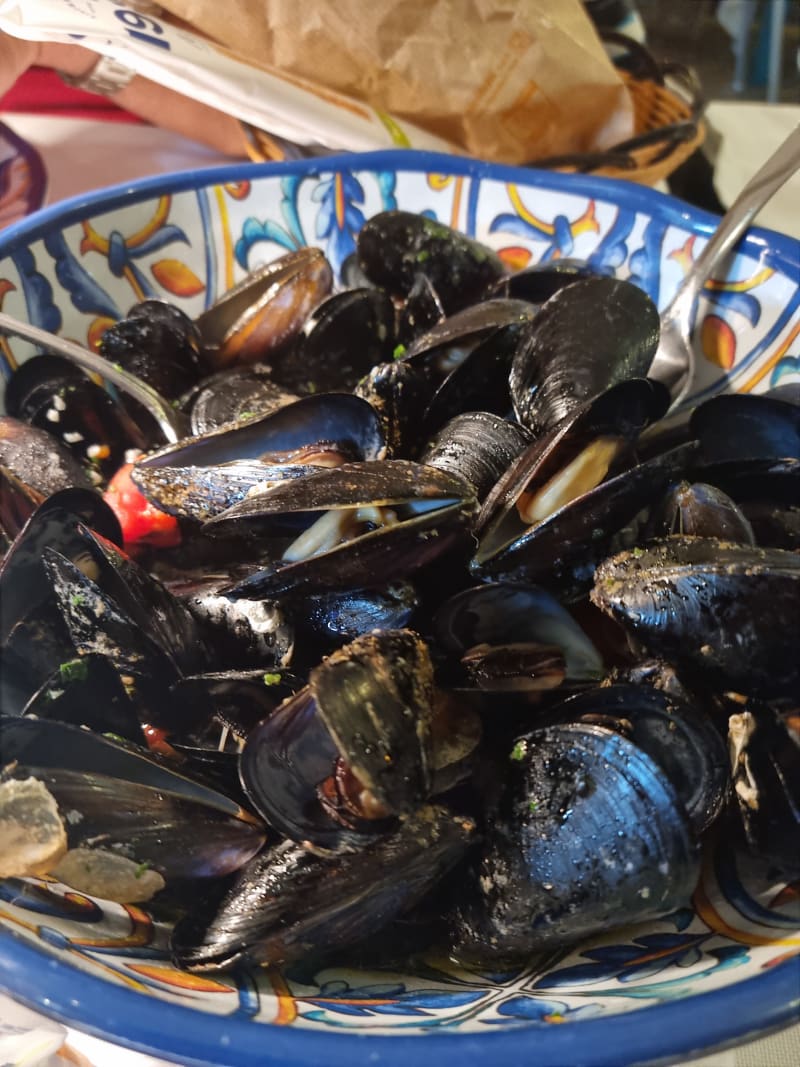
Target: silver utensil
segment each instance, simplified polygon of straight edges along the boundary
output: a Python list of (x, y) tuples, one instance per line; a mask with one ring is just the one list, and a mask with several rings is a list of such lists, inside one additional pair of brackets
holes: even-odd
[(659, 380), (668, 387), (673, 398), (673, 408), (679, 406), (692, 390), (696, 374), (696, 362), (692, 339), (698, 299), (704, 285), (722, 260), (732, 251), (759, 211), (800, 166), (800, 123), (744, 187), (722, 219), (668, 305), (661, 313), (661, 334), (658, 348), (649, 372), (650, 376)]
[(172, 407), (171, 403), (150, 386), (99, 355), (77, 344), (0, 312), (0, 333), (19, 337), (33, 342), (43, 349), (61, 356), (85, 370), (98, 375), (142, 404), (157, 422), (167, 442), (175, 442), (187, 434), (186, 422), (183, 416)]

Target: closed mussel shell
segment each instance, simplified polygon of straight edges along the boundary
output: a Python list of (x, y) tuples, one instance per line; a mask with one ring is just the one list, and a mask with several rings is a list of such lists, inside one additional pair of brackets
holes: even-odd
[(309, 314), (330, 291), (333, 279), (331, 266), (318, 248), (306, 247), (290, 253), (255, 270), (222, 296), (196, 319), (203, 349), (212, 364), (218, 368), (243, 363), (251, 363), (266, 359), (273, 352), (298, 335)]
[(504, 770), (505, 791), (483, 847), (466, 874), (466, 891), (453, 920), (453, 944), (457, 956), (488, 965), (522, 960), (534, 952), (564, 945), (635, 922), (656, 918), (688, 903), (699, 873), (698, 856), (689, 822), (673, 788), (657, 764), (631, 741), (601, 726), (559, 723), (528, 734), (516, 741)]
[(800, 684), (800, 668), (796, 640), (800, 594), (800, 559), (792, 552), (721, 542), (716, 539), (671, 537), (612, 557), (598, 567), (591, 597), (596, 605), (616, 619), (638, 644), (713, 687), (729, 688), (766, 698), (797, 695)]
[(729, 781), (727, 748), (720, 733), (704, 711), (648, 686), (627, 684), (614, 684), (584, 692), (568, 699), (550, 712), (554, 719), (567, 722), (596, 722), (621, 732), (660, 766), (675, 790), (689, 817), (696, 835), (705, 831), (720, 814), (727, 796)]
[(397, 296), (405, 297), (420, 274), (428, 278), (436, 291), (447, 315), (481, 298), (489, 286), (506, 272), (503, 263), (491, 249), (442, 223), (422, 215), (396, 210), (377, 214), (368, 220), (359, 232), (357, 243), (359, 264), (369, 279)]
[(290, 962), (316, 951), (323, 953), (343, 947), (373, 933), (414, 904), (462, 858), (474, 835), (475, 825), (467, 818), (456, 816), (441, 807), (425, 806), (365, 852), (327, 859), (319, 857), (288, 841), (258, 856), (248, 865), (212, 917), (191, 916), (177, 925), (172, 936), (172, 953), (178, 965), (192, 971), (220, 970), (241, 962), (260, 964)]

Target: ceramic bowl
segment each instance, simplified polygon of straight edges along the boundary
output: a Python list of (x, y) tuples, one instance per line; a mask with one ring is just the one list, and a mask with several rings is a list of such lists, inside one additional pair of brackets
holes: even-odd
[[(218, 977), (188, 975), (172, 968), (166, 950), (166, 930), (139, 907), (112, 905), (43, 881), (0, 883), (0, 987), (32, 1006), (130, 1047), (197, 1064), (389, 1065), (519, 1063), (592, 1066), (666, 1063), (775, 1029), (795, 1019), (800, 988), (798, 894), (757, 864), (733, 854), (724, 844), (709, 850), (692, 906), (650, 925), (621, 929), (512, 971), (493, 973), (461, 969), (435, 955), (409, 973), (380, 968), (360, 971), (305, 965)], [(88, 345), (132, 304), (148, 296), (170, 299), (195, 316), (248, 269), (306, 243), (322, 247), (337, 271), (354, 249), (355, 236), (366, 218), (389, 207), (425, 212), (489, 243), (513, 266), (563, 256), (586, 259), (642, 286), (662, 308), (717, 222), (715, 218), (652, 190), (615, 181), (514, 169), (403, 151), (278, 165), (242, 165), (140, 181), (48, 208), (0, 234), (0, 306), (6, 311)], [(698, 397), (720, 389), (758, 391), (800, 377), (800, 242), (756, 228), (704, 294), (698, 314)], [(0, 372), (30, 352), (28, 345), (0, 337)]]

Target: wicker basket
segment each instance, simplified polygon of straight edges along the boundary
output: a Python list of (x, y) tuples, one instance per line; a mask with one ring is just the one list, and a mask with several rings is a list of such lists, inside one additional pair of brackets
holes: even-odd
[(705, 136), (705, 126), (701, 117), (704, 105), (699, 80), (691, 68), (675, 62), (659, 62), (640, 44), (620, 34), (609, 33), (601, 35), (608, 46), (623, 50), (613, 58), (631, 95), (634, 109), (634, 137), (602, 152), (553, 157), (531, 161), (531, 166), (570, 172), (590, 173), (653, 185), (667, 177), (703, 144)]

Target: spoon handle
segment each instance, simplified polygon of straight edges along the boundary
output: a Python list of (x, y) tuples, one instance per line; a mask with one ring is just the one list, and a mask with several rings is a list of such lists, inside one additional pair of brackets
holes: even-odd
[(156, 420), (167, 442), (172, 443), (178, 441), (185, 433), (183, 418), (163, 397), (148, 385), (134, 376), (120, 369), (103, 357), (70, 341), (51, 334), (37, 327), (15, 319), (0, 311), (0, 333), (21, 337), (63, 357), (87, 371), (100, 376), (142, 404)]
[(780, 146), (745, 185), (711, 236), (686, 277), (679, 287), (668, 309), (674, 309), (679, 302), (690, 312), (704, 285), (719, 262), (725, 258), (748, 228), (759, 211), (800, 166), (800, 123)]

